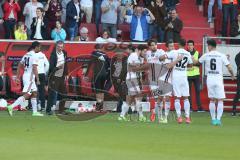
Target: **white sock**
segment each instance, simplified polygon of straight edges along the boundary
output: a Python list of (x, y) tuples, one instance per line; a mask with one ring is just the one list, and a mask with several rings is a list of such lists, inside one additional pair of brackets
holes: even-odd
[(166, 101), (165, 104), (165, 118), (167, 118), (170, 110), (170, 101)]
[(125, 102), (123, 102), (122, 106), (122, 110), (120, 116), (123, 117), (125, 116), (129, 109), (129, 105)]
[(141, 104), (139, 100), (136, 100), (136, 106), (138, 111), (139, 117), (143, 117), (143, 113)]
[(210, 101), (209, 105), (209, 109), (212, 120), (215, 120), (216, 118), (216, 109), (215, 102), (214, 101)]
[(175, 99), (174, 106), (175, 104), (175, 108), (177, 115), (178, 119), (181, 115), (181, 107), (180, 100), (179, 99)]
[(218, 101), (217, 112), (217, 120), (221, 120), (221, 119), (223, 112), (223, 107), (224, 109), (223, 105), (223, 101)]
[(190, 116), (190, 104), (188, 99), (185, 99), (184, 102), (184, 107), (186, 119), (187, 118), (191, 117)]
[(161, 101), (158, 106), (158, 118), (161, 119), (162, 117), (163, 103), (162, 101)]
[(31, 98), (31, 101), (33, 113), (36, 113), (37, 111), (37, 99), (35, 98)]
[(19, 105), (22, 105), (25, 100), (24, 96), (19, 97), (12, 105), (11, 104), (12, 108), (13, 108)]

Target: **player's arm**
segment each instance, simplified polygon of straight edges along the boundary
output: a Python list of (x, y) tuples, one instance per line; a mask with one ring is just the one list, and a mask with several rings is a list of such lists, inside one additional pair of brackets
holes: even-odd
[(178, 62), (182, 60), (183, 56), (184, 55), (178, 55), (177, 59), (174, 61), (170, 63), (167, 63), (166, 66), (169, 70), (170, 69), (174, 67)]
[(39, 79), (37, 66), (39, 66), (37, 64), (33, 64), (33, 74), (35, 75), (37, 83), (38, 86), (40, 83)]
[(16, 81), (18, 83), (20, 83), (20, 73), (21, 69), (25, 68), (24, 67), (23, 63), (20, 61), (18, 64), (17, 70), (17, 74)]
[(139, 66), (129, 64), (129, 69), (134, 72), (139, 72), (148, 70), (150, 68), (150, 64), (148, 63), (144, 63), (146, 64), (143, 64)]
[(231, 75), (232, 80), (233, 80), (237, 79), (235, 78), (233, 70), (230, 64), (229, 64), (226, 66), (228, 70)]

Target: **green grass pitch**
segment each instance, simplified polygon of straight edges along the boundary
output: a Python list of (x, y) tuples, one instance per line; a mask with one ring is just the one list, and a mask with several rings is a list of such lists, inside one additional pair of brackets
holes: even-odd
[(179, 125), (171, 118), (169, 124), (164, 125), (156, 123), (122, 122), (117, 121), (117, 114), (110, 113), (89, 121), (77, 121), (71, 122), (67, 121), (63, 121), (54, 116), (36, 117), (32, 117), (30, 112), (15, 112), (14, 117), (9, 117), (7, 113), (3, 111), (0, 114), (0, 160), (240, 160), (240, 117), (231, 117), (229, 113), (225, 113), (222, 120), (223, 124), (221, 127), (211, 126), (209, 113), (192, 113), (192, 125), (183, 124)]

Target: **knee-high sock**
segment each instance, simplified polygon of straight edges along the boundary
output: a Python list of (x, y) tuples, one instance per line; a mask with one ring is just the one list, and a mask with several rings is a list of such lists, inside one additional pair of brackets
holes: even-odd
[(158, 105), (158, 118), (161, 119), (162, 117), (163, 104), (162, 100)]
[(179, 99), (175, 99), (174, 106), (175, 104), (175, 108), (177, 115), (178, 119), (181, 115), (181, 107), (180, 100)]
[(214, 101), (210, 101), (209, 105), (209, 109), (212, 120), (215, 120), (216, 118), (216, 109), (215, 102)]
[(223, 105), (223, 101), (218, 101), (217, 112), (217, 120), (221, 120), (221, 119), (223, 112), (223, 107), (224, 109)]
[(33, 108), (33, 113), (37, 112), (37, 99), (35, 98), (31, 98), (32, 110)]
[(170, 110), (170, 101), (166, 101), (165, 104), (165, 118), (167, 118)]
[(188, 99), (185, 99), (184, 102), (184, 107), (186, 119), (187, 118), (191, 117), (190, 116), (190, 104)]
[(24, 96), (19, 97), (12, 105), (11, 104), (12, 108), (13, 108), (19, 105), (22, 105), (25, 100)]
[(125, 102), (123, 102), (122, 106), (122, 110), (120, 114), (121, 117), (124, 117), (128, 111), (129, 109), (129, 105)]
[(143, 117), (142, 104), (141, 106), (140, 100), (136, 100), (136, 107), (138, 111), (139, 115), (139, 117)]

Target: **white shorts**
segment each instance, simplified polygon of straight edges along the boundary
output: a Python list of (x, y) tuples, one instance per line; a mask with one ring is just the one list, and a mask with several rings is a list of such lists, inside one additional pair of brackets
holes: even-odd
[(25, 93), (31, 94), (31, 93), (35, 91), (36, 92), (37, 91), (37, 87), (35, 82), (35, 78), (32, 80), (30, 80), (30, 75), (23, 75), (23, 87), (24, 85), (22, 92)]
[(135, 77), (135, 79), (126, 79), (126, 82), (128, 90), (128, 95), (133, 96), (140, 94), (141, 92), (140, 86), (138, 81)]
[(173, 86), (173, 90), (174, 96), (179, 97), (184, 97), (182, 96), (186, 97), (189, 96), (189, 86), (187, 78), (183, 78), (179, 77), (180, 78), (174, 78), (172, 81)]
[(225, 97), (225, 92), (224, 87), (223, 80), (222, 78), (212, 77), (207, 77), (207, 82), (208, 96), (209, 98), (224, 99)]

